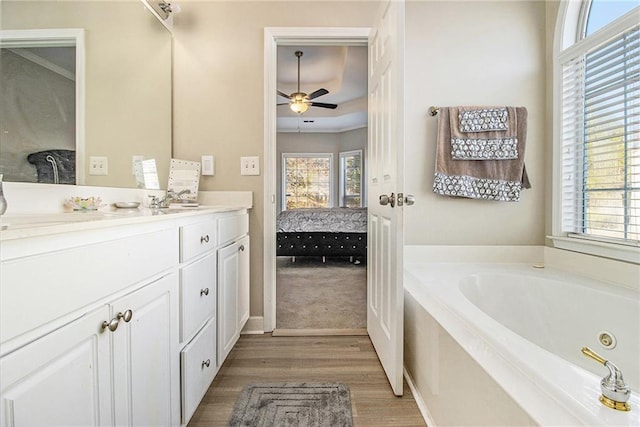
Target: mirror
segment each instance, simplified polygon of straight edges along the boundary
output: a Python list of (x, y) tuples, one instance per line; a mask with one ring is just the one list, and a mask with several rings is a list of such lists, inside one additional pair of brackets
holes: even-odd
[[(80, 44), (72, 43), (42, 46), (1, 47), (0, 75), (6, 72), (24, 77), (23, 67), (29, 67), (37, 78), (31, 78), (30, 95), (18, 93), (19, 85), (3, 75), (0, 88), (0, 170), (6, 181), (38, 182), (39, 172), (52, 171), (53, 162), (59, 167), (58, 182), (68, 182), (69, 164), (74, 170), (76, 184), (121, 187), (136, 187), (133, 157), (157, 160), (159, 181), (167, 183), (171, 151), (171, 33), (140, 0), (130, 0), (113, 2), (79, 1), (4, 1), (0, 3), (0, 27), (2, 31), (36, 29), (50, 32), (54, 29), (81, 30)], [(48, 85), (46, 90), (38, 92), (33, 84), (44, 81)], [(25, 167), (21, 173), (13, 173), (19, 162)], [(75, 57), (75, 72), (68, 63)], [(92, 168), (91, 157), (101, 166)], [(29, 100), (37, 100), (34, 105), (28, 105)], [(45, 116), (39, 119), (37, 115), (44, 112)], [(39, 161), (42, 171), (35, 166)], [(34, 122), (42, 128), (34, 128)], [(60, 120), (54, 123), (52, 117)]]

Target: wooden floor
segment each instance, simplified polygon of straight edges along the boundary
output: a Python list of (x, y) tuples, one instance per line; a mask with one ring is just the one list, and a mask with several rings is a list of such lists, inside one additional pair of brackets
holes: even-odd
[(273, 337), (266, 335), (243, 335), (229, 355), (190, 422), (189, 427), (226, 426), (236, 401), (245, 386), (251, 383), (270, 382), (342, 382), (350, 387), (354, 426), (426, 426), (409, 388), (405, 384), (403, 397), (394, 396), (368, 336)]

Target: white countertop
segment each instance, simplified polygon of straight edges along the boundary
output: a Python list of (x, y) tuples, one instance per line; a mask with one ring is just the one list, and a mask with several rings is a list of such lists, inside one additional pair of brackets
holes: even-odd
[(81, 231), (124, 225), (146, 223), (166, 220), (209, 213), (217, 213), (246, 210), (246, 207), (238, 206), (219, 206), (200, 206), (196, 208), (152, 209), (142, 207), (134, 209), (119, 209), (110, 207), (92, 211), (80, 211), (60, 213), (20, 214), (4, 215), (0, 217), (0, 242), (31, 237), (36, 237), (70, 232)]

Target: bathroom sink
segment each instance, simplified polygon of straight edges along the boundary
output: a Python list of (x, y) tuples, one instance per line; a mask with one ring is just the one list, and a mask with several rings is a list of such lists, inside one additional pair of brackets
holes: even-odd
[(90, 211), (88, 212), (54, 213), (46, 214), (35, 214), (13, 215), (7, 215), (0, 217), (0, 226), (2, 230), (13, 229), (22, 229), (26, 228), (52, 226), (73, 223), (101, 220), (119, 216), (106, 212)]

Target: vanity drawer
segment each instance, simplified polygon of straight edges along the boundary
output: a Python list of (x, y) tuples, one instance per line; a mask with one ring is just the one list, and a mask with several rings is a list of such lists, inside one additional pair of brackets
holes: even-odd
[(188, 341), (206, 321), (210, 317), (215, 316), (217, 295), (216, 288), (216, 254), (213, 252), (204, 257), (182, 268), (180, 274), (180, 292), (181, 316), (180, 341), (184, 343)]
[(218, 223), (218, 245), (222, 246), (237, 239), (238, 238), (248, 233), (249, 225), (248, 218), (248, 214), (244, 213), (243, 214), (230, 216), (219, 218)]
[(183, 425), (188, 422), (214, 378), (217, 371), (216, 360), (216, 328), (215, 319), (211, 319), (192, 341), (181, 351), (182, 420)]
[(217, 222), (214, 218), (209, 220), (180, 227), (180, 261), (184, 262), (196, 256), (216, 247), (216, 224)]

